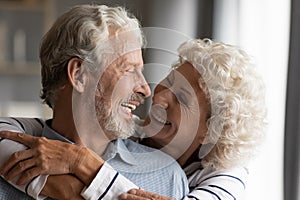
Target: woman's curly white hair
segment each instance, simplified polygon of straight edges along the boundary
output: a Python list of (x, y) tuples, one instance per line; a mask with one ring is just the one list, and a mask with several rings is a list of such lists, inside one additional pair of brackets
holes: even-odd
[(207, 121), (208, 131), (206, 141), (213, 145), (210, 151), (206, 153), (202, 160), (202, 165), (205, 166), (211, 165), (217, 169), (226, 169), (246, 164), (250, 157), (254, 156), (259, 145), (264, 137), (266, 122), (265, 91), (264, 84), (261, 78), (256, 71), (254, 66), (250, 61), (250, 57), (243, 51), (236, 47), (206, 39), (202, 40), (198, 39), (193, 39), (184, 43), (178, 48), (179, 60), (174, 66), (175, 67), (185, 62), (189, 62), (199, 71), (202, 78), (199, 81), (200, 88), (204, 91), (210, 103), (211, 115)]

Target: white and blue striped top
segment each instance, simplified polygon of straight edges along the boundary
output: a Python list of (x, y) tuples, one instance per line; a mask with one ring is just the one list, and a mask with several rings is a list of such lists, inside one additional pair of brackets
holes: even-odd
[(185, 200), (189, 199), (198, 200), (239, 200), (243, 199), (245, 192), (246, 186), (246, 182), (248, 175), (248, 171), (246, 168), (240, 167), (228, 170), (216, 170), (212, 167), (207, 167), (202, 169), (200, 162), (195, 162), (190, 165), (184, 169), (188, 177), (189, 185), (191, 192), (183, 199)]

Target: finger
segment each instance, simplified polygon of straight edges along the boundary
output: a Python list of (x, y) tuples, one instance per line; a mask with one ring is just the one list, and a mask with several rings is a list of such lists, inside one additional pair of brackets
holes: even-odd
[(3, 138), (8, 139), (24, 144), (26, 146), (31, 147), (34, 142), (36, 139), (37, 138), (28, 134), (13, 132), (5, 131), (1, 131), (0, 133), (0, 137)]
[(144, 197), (133, 195), (135, 194), (123, 193), (125, 194), (121, 194), (118, 198), (118, 200), (149, 200), (149, 199)]
[(132, 189), (127, 192), (130, 194), (134, 194), (132, 195), (143, 197), (147, 199), (165, 200), (172, 200), (172, 198), (167, 197), (163, 196), (150, 192), (140, 189)]
[(27, 159), (29, 160), (22, 161), (18, 163), (10, 170), (9, 171), (6, 175), (5, 178), (8, 180), (12, 180), (19, 175), (23, 174), (25, 171), (33, 167), (34, 165), (35, 167), (35, 160), (31, 159)]
[(151, 193), (147, 191), (140, 189), (132, 189), (128, 191), (129, 194), (133, 194), (134, 195), (143, 197), (147, 198), (151, 198), (152, 197), (154, 193)]
[(21, 176), (16, 183), (18, 185), (23, 185), (27, 183), (33, 179), (34, 178), (42, 174), (40, 174), (41, 170), (39, 168), (35, 167), (34, 167), (32, 168), (31, 168), (25, 171)]
[(33, 155), (33, 153), (31, 149), (26, 150), (20, 151), (19, 151), (12, 154), (9, 158), (2, 166), (0, 169), (0, 175), (4, 175), (5, 174), (14, 166), (21, 161), (24, 160), (31, 158)]

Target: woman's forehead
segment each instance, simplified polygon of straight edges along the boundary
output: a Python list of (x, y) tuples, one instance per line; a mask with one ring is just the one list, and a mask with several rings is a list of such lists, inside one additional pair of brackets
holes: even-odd
[(177, 68), (173, 70), (174, 75), (170, 74), (171, 76), (180, 77), (180, 76), (184, 78), (190, 83), (198, 82), (199, 78), (201, 78), (200, 74), (195, 67), (191, 64), (187, 62), (185, 62)]

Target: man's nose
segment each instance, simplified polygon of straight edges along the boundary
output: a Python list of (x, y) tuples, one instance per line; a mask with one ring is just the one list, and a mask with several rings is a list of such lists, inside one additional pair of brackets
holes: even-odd
[(142, 73), (139, 76), (138, 80), (139, 79), (138, 81), (137, 79), (137, 84), (138, 84), (135, 90), (135, 92), (140, 94), (144, 97), (146, 98), (150, 96), (151, 94), (151, 90), (148, 84), (145, 79), (145, 78)]

